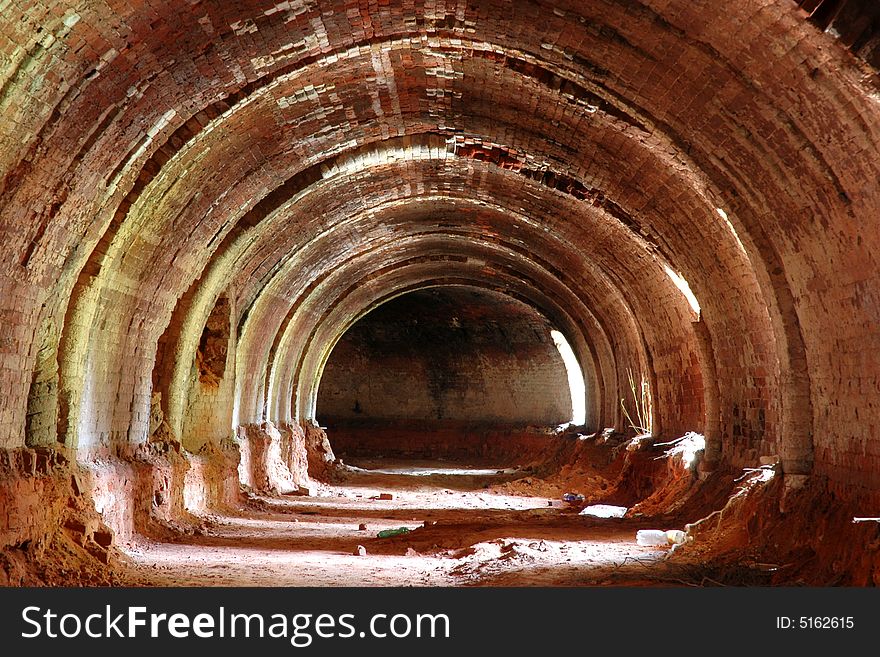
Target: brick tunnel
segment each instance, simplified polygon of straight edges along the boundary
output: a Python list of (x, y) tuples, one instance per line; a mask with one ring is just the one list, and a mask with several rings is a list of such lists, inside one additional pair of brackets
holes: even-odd
[[(880, 5), (872, 0), (514, 0), (346, 0), (139, 2), (6, 0), (0, 9), (0, 583), (64, 585), (301, 585), (740, 584), (877, 585), (880, 579)], [(653, 529), (667, 532), (665, 541), (640, 540)]]

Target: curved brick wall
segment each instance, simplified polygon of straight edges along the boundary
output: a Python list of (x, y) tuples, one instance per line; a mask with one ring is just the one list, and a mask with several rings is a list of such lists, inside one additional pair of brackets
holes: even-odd
[[(502, 292), (532, 305), (569, 336), (588, 378), (590, 428), (625, 427), (619, 401), (632, 404), (628, 373), (650, 385), (656, 434), (673, 438), (688, 430), (704, 430), (717, 458), (733, 466), (756, 465), (760, 456), (779, 455), (788, 475), (819, 474), (842, 494), (876, 494), (880, 491), (878, 273), (880, 198), (880, 112), (875, 71), (810, 22), (792, 0), (745, 0), (729, 3), (684, 0), (366, 3), (181, 2), (120, 3), (39, 1), (4, 5), (0, 26), (0, 443), (4, 450), (58, 448), (87, 464), (96, 456), (128, 459), (157, 440), (181, 444), (188, 455), (222, 449), (237, 427), (291, 427), (313, 419), (320, 372), (332, 346), (356, 317), (395, 294), (433, 284), (469, 285)], [(685, 277), (701, 305), (701, 321), (668, 275), (666, 267)]]

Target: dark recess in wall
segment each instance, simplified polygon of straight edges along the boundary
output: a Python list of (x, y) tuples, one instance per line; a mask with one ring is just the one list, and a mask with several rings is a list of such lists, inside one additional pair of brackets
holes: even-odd
[(323, 374), (317, 404), (318, 416), (332, 429), (363, 427), (365, 441), (380, 427), (410, 428), (417, 433), (456, 427), (555, 426), (571, 419), (571, 401), (565, 366), (550, 336), (552, 325), (534, 309), (501, 294), (462, 286), (435, 288), (409, 293), (378, 307), (351, 327), (334, 349)]

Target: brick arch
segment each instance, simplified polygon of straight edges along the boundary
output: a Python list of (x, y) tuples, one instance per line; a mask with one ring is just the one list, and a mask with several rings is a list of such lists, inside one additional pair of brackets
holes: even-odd
[[(789, 473), (805, 473), (817, 454), (825, 475), (854, 471), (842, 427), (857, 408), (842, 392), (840, 381), (858, 373), (835, 356), (869, 353), (876, 341), (871, 306), (876, 278), (876, 233), (862, 230), (865, 218), (876, 216), (879, 192), (863, 182), (876, 179), (877, 118), (859, 68), (849, 63), (783, 3), (744, 2), (731, 9), (702, 8), (697, 16), (684, 3), (604, 3), (602, 14), (574, 3), (559, 5), (559, 13), (535, 22), (536, 4), (516, 9), (508, 20), (526, 26), (513, 37), (477, 10), (466, 19), (479, 25), (477, 43), (510, 45), (511, 52), (484, 48), (480, 55), (491, 63), (441, 70), (436, 88), (452, 95), (427, 107), (429, 117), (470, 122), (463, 139), (489, 135), (486, 109), (497, 105), (487, 74), (498, 69), (544, 111), (541, 120), (556, 114), (561, 141), (552, 144), (547, 126), (511, 126), (509, 141), (495, 135), (488, 141), (560, 165), (559, 171), (525, 167), (556, 193), (559, 185), (598, 190), (634, 222), (634, 230), (651, 234), (663, 256), (689, 280), (703, 303), (720, 385), (736, 377), (738, 349), (753, 367), (745, 376), (755, 382), (728, 393), (719, 408), (721, 432), (744, 430), (734, 411), (754, 388), (776, 405), (765, 409), (778, 423), (773, 441)], [(138, 180), (160, 172), (156, 179), (177, 180), (173, 155), (161, 147), (181, 137), (175, 132), (220, 98), (246, 103), (247, 90), (267, 75), (284, 76), (322, 54), (362, 44), (372, 49), (410, 32), (391, 20), (349, 38), (338, 17), (311, 24), (315, 16), (265, 15), (259, 3), (241, 3), (226, 14), (220, 4), (205, 3), (213, 34), (175, 5), (163, 8), (174, 21), (151, 36), (148, 21), (134, 11), (118, 19), (116, 36), (101, 8), (82, 12), (78, 23), (47, 13), (7, 17), (21, 23), (11, 33), (37, 55), (18, 74), (22, 81), (39, 74), (65, 81), (29, 92), (27, 84), (12, 83), (4, 100), (21, 140), (4, 130), (2, 205), (19, 229), (6, 231), (10, 266), (3, 269), (4, 297), (16, 300), (24, 330), (13, 339), (21, 374), (4, 374), (10, 409), (4, 417), (4, 444), (23, 444), (28, 408), (51, 415), (56, 404), (40, 402), (58, 357), (70, 392), (82, 379), (86, 398), (121, 396), (119, 404), (106, 410), (95, 434), (138, 440), (127, 409), (143, 407), (152, 347), (176, 301), (202, 270), (205, 260), (197, 246), (210, 243), (217, 225), (203, 223), (191, 247), (178, 253), (183, 282), (141, 248), (156, 236), (122, 224), (121, 242), (108, 231)], [(698, 227), (712, 218), (710, 200), (726, 210), (747, 254), (744, 262), (728, 234), (721, 260), (734, 284), (719, 292), (719, 274), (705, 263), (714, 251), (700, 247)], [(143, 286), (150, 291), (117, 307), (115, 294), (133, 269), (114, 270), (100, 289), (89, 285), (103, 259), (88, 254), (109, 248), (129, 264), (139, 258), (155, 266)], [(597, 169), (584, 166), (574, 128), (595, 112), (611, 117), (604, 149), (596, 149)], [(109, 370), (107, 362), (88, 362), (87, 351), (105, 344), (143, 360), (135, 377)], [(468, 26), (457, 17), (450, 22), (425, 22), (425, 40), (452, 41)], [(613, 182), (615, 148), (618, 164), (635, 159), (649, 171), (640, 180), (632, 170), (614, 194), (596, 181)], [(31, 33), (39, 23), (51, 28), (58, 42), (42, 56)], [(163, 248), (194, 225), (169, 212)], [(736, 306), (767, 329), (737, 336)], [(222, 180), (206, 205), (193, 204), (201, 220), (222, 208)], [(237, 193), (258, 192), (279, 171), (267, 166)], [(76, 298), (105, 305), (101, 316), (68, 302), (71, 288), (80, 279)], [(325, 35), (301, 48), (283, 49), (290, 38), (310, 34)], [(251, 25), (259, 32), (264, 56), (255, 58), (244, 47), (253, 42)], [(684, 70), (661, 55), (681, 51), (690, 64)], [(666, 181), (682, 170), (694, 193)], [(839, 324), (837, 306), (852, 304), (851, 320)], [(70, 49), (75, 37), (93, 45), (78, 54)], [(484, 143), (470, 153), (490, 159), (494, 151)], [(227, 40), (228, 67), (214, 49)], [(383, 110), (394, 105), (388, 92), (378, 100)], [(662, 176), (652, 175), (651, 163), (665, 163)], [(720, 80), (715, 93), (707, 93), (705, 80)], [(668, 90), (680, 89), (688, 102), (678, 102)], [(92, 334), (93, 319), (111, 330)], [(186, 194), (168, 200), (187, 207)], [(132, 85), (141, 73), (153, 83)], [(658, 198), (654, 213), (644, 199)], [(155, 222), (160, 214), (148, 212), (142, 217)], [(516, 104), (497, 107), (513, 115)], [(224, 127), (237, 126), (234, 111)], [(189, 70), (192, 85), (180, 85)], [(728, 458), (746, 458), (735, 448)]]

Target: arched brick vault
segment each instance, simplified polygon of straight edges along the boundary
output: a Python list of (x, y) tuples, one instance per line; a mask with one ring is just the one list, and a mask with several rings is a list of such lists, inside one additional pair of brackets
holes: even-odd
[[(505, 215), (496, 211), (493, 217), (484, 206), (477, 206), (472, 203), (459, 200), (453, 203), (453, 199), (439, 199), (432, 197), (430, 203), (426, 203), (427, 199), (422, 200), (421, 205), (431, 209), (415, 213), (411, 210), (401, 211), (397, 205), (394, 209), (399, 218), (393, 219), (389, 216), (372, 214), (369, 218), (370, 223), (379, 221), (379, 226), (370, 228), (388, 233), (393, 228), (393, 239), (403, 241), (402, 226), (418, 227), (420, 221), (425, 221), (427, 225), (423, 230), (432, 227), (436, 233), (438, 222), (444, 226), (443, 230), (460, 229), (469, 229), (473, 232), (475, 227), (484, 234), (494, 234), (513, 218), (509, 212)], [(546, 248), (543, 243), (547, 241), (546, 233), (542, 235), (527, 232), (526, 219), (516, 220), (523, 235), (518, 246), (521, 260), (533, 258), (534, 254)], [(375, 249), (375, 245), (369, 240), (368, 228), (361, 223), (354, 233), (363, 237), (365, 245), (359, 248)], [(269, 322), (280, 321), (279, 311), (270, 307), (263, 315)], [(293, 284), (303, 287), (308, 282), (301, 276), (301, 271), (297, 269), (293, 274)], [(287, 299), (295, 296), (294, 291), (286, 290), (282, 292), (273, 293), (269, 298)], [(358, 260), (351, 258), (348, 265), (357, 272), (364, 270), (363, 259)], [(583, 286), (586, 295), (595, 295), (596, 284)], [(261, 329), (259, 335), (274, 335), (275, 329)], [(600, 300), (614, 299), (613, 293), (609, 292), (605, 296), (597, 295)], [(472, 217), (475, 209), (481, 210), (483, 216)], [(392, 174), (389, 180), (399, 180), (399, 174)], [(626, 326), (626, 320), (617, 320), (617, 324)], [(606, 281), (603, 288), (607, 290), (612, 290)], [(479, 234), (474, 234), (471, 239), (480, 238)], [(259, 312), (255, 310), (250, 317), (256, 316)], [(346, 212), (339, 212), (343, 216), (350, 216)], [(323, 250), (323, 245), (316, 248)], [(557, 243), (556, 248), (563, 246)], [(554, 236), (553, 241), (559, 242)], [(396, 242), (392, 241), (392, 247)], [(560, 276), (566, 275), (560, 272)]]
[[(842, 485), (880, 489), (877, 394), (878, 312), (878, 96), (864, 70), (838, 45), (804, 22), (789, 0), (748, 0), (737, 3), (608, 0), (600, 2), (393, 3), (389, 6), (202, 2), (115, 6), (94, 2), (5, 7), (3, 14), (0, 144), (0, 231), (4, 238), (0, 444), (8, 447), (64, 441), (85, 451), (145, 441), (154, 386), (185, 445), (220, 438), (234, 423), (261, 420), (270, 390), (273, 418), (286, 418), (295, 389), (308, 398), (326, 350), (348, 323), (390, 293), (450, 277), (510, 291), (540, 307), (567, 330), (604, 396), (594, 418), (611, 422), (629, 365), (651, 375), (663, 432), (715, 427), (726, 460), (752, 463), (759, 453), (779, 453), (790, 474), (816, 470)], [(221, 292), (231, 300), (230, 368), (220, 387), (206, 392), (189, 379), (202, 327)], [(663, 272), (663, 263), (684, 274), (701, 303), (703, 322), (695, 333), (689, 309)], [(711, 372), (712, 385), (693, 389), (701, 373)], [(704, 422), (703, 407), (719, 414)]]

